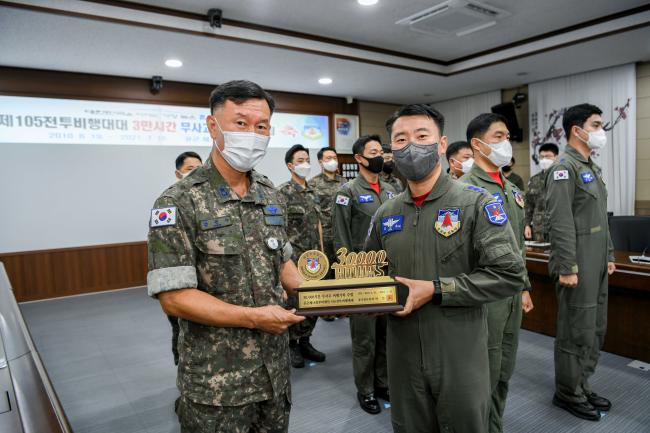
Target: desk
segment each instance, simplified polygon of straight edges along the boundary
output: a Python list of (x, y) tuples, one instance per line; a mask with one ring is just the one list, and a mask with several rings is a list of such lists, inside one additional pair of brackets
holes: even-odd
[[(650, 363), (650, 265), (634, 264), (629, 261), (629, 256), (639, 254), (621, 251), (615, 251), (616, 270), (609, 278), (608, 327), (603, 350), (623, 356)], [(557, 301), (555, 293), (555, 286), (548, 273), (548, 251), (538, 248), (527, 248), (526, 264), (533, 289), (532, 296), (535, 308), (523, 317), (522, 328), (554, 337), (556, 332)]]

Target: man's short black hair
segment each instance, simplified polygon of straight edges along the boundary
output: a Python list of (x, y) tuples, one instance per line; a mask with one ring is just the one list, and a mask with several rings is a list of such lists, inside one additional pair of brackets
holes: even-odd
[(462, 141), (457, 141), (452, 143), (448, 145), (445, 155), (448, 162), (450, 158), (451, 158), (455, 156), (460, 150), (466, 148), (472, 150), (472, 149), (471, 145), (466, 141), (464, 141), (460, 140)]
[(301, 151), (305, 151), (309, 156), (309, 152), (307, 148), (306, 148), (301, 144), (296, 144), (289, 148), (285, 155), (285, 163), (287, 164), (292, 162), (293, 161), (293, 157), (295, 153)]
[(355, 142), (352, 147), (353, 154), (362, 156), (365, 149), (366, 144), (371, 141), (376, 141), (381, 144), (381, 139), (379, 135), (374, 134), (370, 135), (364, 135), (358, 138)]
[(559, 147), (554, 143), (552, 143), (548, 142), (550, 143), (545, 143), (541, 145), (538, 151), (538, 154), (544, 151), (549, 151), (553, 153), (556, 157), (559, 153)]
[(216, 108), (221, 106), (227, 101), (231, 101), (237, 104), (241, 104), (250, 99), (263, 99), (267, 102), (272, 114), (275, 108), (275, 103), (273, 97), (260, 86), (253, 82), (245, 80), (234, 80), (219, 85), (211, 92), (209, 100), (209, 107), (212, 114)]
[(187, 158), (195, 158), (202, 162), (203, 162), (201, 158), (196, 152), (191, 151), (187, 151), (182, 153), (176, 158), (175, 163), (176, 169), (179, 170), (181, 169), (184, 163)]
[(382, 144), (382, 150), (384, 154), (391, 153), (392, 155), (392, 149), (390, 144)]
[(489, 129), (492, 124), (499, 122), (501, 122), (507, 125), (507, 121), (505, 117), (499, 114), (493, 113), (482, 113), (469, 122), (466, 132), (466, 138), (469, 143), (472, 138), (478, 138), (483, 136)]
[(324, 154), (326, 151), (330, 151), (335, 153), (338, 157), (338, 154), (334, 148), (328, 147), (324, 147), (320, 149), (317, 154), (317, 159), (318, 161), (322, 161)]
[(570, 136), (572, 127), (575, 126), (582, 128), (589, 117), (595, 114), (601, 115), (603, 111), (594, 105), (584, 103), (568, 108), (563, 115), (562, 123), (567, 142)]
[(386, 121), (385, 125), (389, 135), (389, 137), (392, 137), (392, 127), (396, 120), (401, 117), (423, 115), (431, 118), (438, 127), (440, 135), (443, 136), (444, 122), (444, 116), (434, 108), (425, 104), (409, 104), (401, 107)]

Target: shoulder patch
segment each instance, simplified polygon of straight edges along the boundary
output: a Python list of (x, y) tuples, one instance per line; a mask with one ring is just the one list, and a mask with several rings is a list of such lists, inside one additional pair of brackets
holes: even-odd
[(336, 198), (336, 204), (346, 206), (348, 206), (350, 198), (343, 195), (337, 195)]
[(394, 215), (396, 216), (381, 217), (381, 236), (392, 232), (399, 231), (403, 231), (404, 215)]
[(585, 183), (585, 184), (593, 182), (595, 179), (594, 175), (589, 171), (584, 172), (580, 173), (583, 183)]
[(568, 170), (564, 169), (565, 170), (557, 170), (553, 172), (553, 177), (554, 181), (563, 180), (567, 180), (569, 179), (569, 175)]
[(507, 215), (501, 203), (496, 202), (492, 202), (484, 206), (485, 213), (489, 222), (496, 225), (504, 225), (508, 220)]
[(152, 208), (151, 213), (150, 228), (169, 226), (176, 226), (176, 218), (177, 210), (175, 206), (171, 206), (169, 207), (153, 209)]
[(468, 190), (480, 193), (486, 192), (487, 191), (483, 188), (473, 185), (467, 185), (466, 188)]
[(370, 203), (374, 202), (374, 198), (372, 194), (361, 194), (357, 196), (359, 203)]

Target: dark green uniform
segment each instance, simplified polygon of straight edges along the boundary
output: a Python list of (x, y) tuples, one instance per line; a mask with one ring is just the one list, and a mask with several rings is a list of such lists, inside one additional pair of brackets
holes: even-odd
[[(164, 192), (156, 201), (151, 213), (148, 247), (149, 270), (147, 280), (149, 295), (155, 297), (162, 292), (187, 288), (195, 288), (230, 304), (251, 307), (284, 304), (280, 276), (282, 263), (291, 259), (290, 244), (287, 239), (284, 201), (267, 178), (253, 171), (249, 173), (250, 186), (247, 195), (241, 198), (233, 191), (210, 160)], [(179, 357), (177, 383), (181, 396), (178, 412), (182, 433), (226, 431), (287, 432), (290, 405), (288, 333), (276, 335), (255, 329), (209, 326), (179, 318), (181, 330), (178, 343)]]
[[(334, 199), (332, 218), (335, 251), (342, 247), (346, 248), (351, 252), (362, 251), (372, 217), (381, 204), (392, 198), (397, 194), (391, 186), (380, 179), (380, 192), (378, 196), (363, 176), (359, 175), (356, 178), (343, 185), (338, 191)], [(353, 370), (356, 386), (359, 393), (366, 395), (373, 392), (376, 387), (384, 388), (388, 386), (386, 366), (386, 316), (373, 317), (366, 315), (352, 315), (350, 321), (353, 356)]]
[(545, 188), (546, 172), (542, 171), (530, 178), (526, 195), (525, 218), (525, 225), (532, 227), (532, 239), (539, 242), (548, 242), (548, 217), (545, 211), (546, 205)]
[(523, 262), (503, 208), (481, 189), (452, 180), (447, 174), (442, 174), (420, 208), (415, 205), (408, 190), (382, 206), (375, 215), (366, 246), (368, 250), (386, 249), (390, 275), (420, 280), (441, 280), (442, 300), (440, 305), (429, 303), (403, 318), (390, 315), (388, 329), (388, 364), (393, 429), (396, 433), (453, 432), (487, 432), (490, 401), (489, 365), (487, 347), (488, 336), (484, 304), (519, 294), (524, 283), (525, 271)]
[(556, 393), (559, 398), (573, 402), (586, 402), (586, 395), (591, 393), (588, 379), (595, 371), (606, 330), (608, 286), (607, 261), (614, 261), (612, 244), (609, 233), (607, 214), (607, 193), (600, 169), (590, 158), (586, 159), (568, 144), (565, 151), (548, 171), (546, 179), (547, 210), (549, 217), (551, 250), (549, 264), (549, 272), (556, 280), (561, 275), (578, 274), (578, 287), (570, 288), (556, 284), (558, 303), (557, 332), (555, 343), (555, 371)]
[[(514, 371), (518, 345), (519, 331), (522, 319), (522, 303), (521, 294), (519, 293), (507, 298), (487, 304), (488, 342), (488, 348), (490, 364), (490, 378), (492, 394), (492, 400), (490, 415), (489, 432), (494, 433), (502, 431), (502, 419), (508, 392), (508, 383)], [(475, 163), (471, 170), (459, 180), (483, 188), (497, 200), (503, 207), (507, 215), (517, 241), (513, 248), (521, 254), (525, 263), (524, 222), (524, 197), (519, 189), (500, 173), (501, 180), (504, 185), (504, 189), (480, 167)], [(530, 282), (526, 276), (524, 284), (519, 289), (530, 290)]]
[(382, 180), (387, 183), (391, 185), (395, 190), (395, 192), (399, 194), (400, 193), (404, 190), (404, 186), (401, 180), (397, 177), (392, 174), (386, 176), (382, 176)]
[(336, 257), (333, 245), (332, 214), (332, 210), (335, 194), (343, 184), (347, 182), (345, 178), (337, 174), (331, 179), (322, 173), (309, 180), (309, 184), (315, 192), (320, 201), (321, 215), (321, 222), (323, 234), (323, 243), (324, 251), (328, 258), (331, 264), (334, 262)]
[(506, 178), (512, 183), (519, 188), (520, 191), (523, 191), (525, 186), (524, 183), (523, 179), (517, 173), (513, 172), (511, 172)]
[[(293, 259), (297, 263), (300, 256), (307, 250), (320, 250), (320, 236), (318, 227), (320, 218), (320, 200), (309, 183), (304, 187), (291, 180), (279, 186), (278, 190), (285, 200), (287, 208), (287, 234), (293, 247)], [(291, 340), (297, 340), (303, 337), (310, 337), (317, 322), (317, 316), (310, 316), (303, 321), (289, 326), (289, 335)], [(295, 295), (290, 295), (289, 300), (289, 306), (297, 307), (297, 300)]]

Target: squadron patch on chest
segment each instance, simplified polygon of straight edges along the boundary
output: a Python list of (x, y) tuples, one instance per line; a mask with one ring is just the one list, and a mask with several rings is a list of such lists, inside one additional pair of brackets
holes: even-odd
[(357, 196), (359, 203), (370, 203), (374, 202), (374, 198), (372, 194), (361, 194)]
[(460, 208), (448, 208), (446, 209), (439, 209), (437, 219), (434, 224), (434, 227), (437, 232), (445, 237), (448, 237), (455, 233), (460, 229), (461, 225), (460, 212)]
[(394, 215), (396, 216), (381, 217), (381, 236), (389, 233), (403, 230), (404, 216), (402, 215)]
[(495, 199), (497, 202), (503, 204), (503, 199), (500, 193), (498, 192), (496, 192), (491, 194)]
[(584, 172), (580, 173), (581, 178), (583, 182), (583, 183), (587, 184), (593, 182), (595, 179), (594, 175), (591, 172), (587, 171), (588, 172)]

